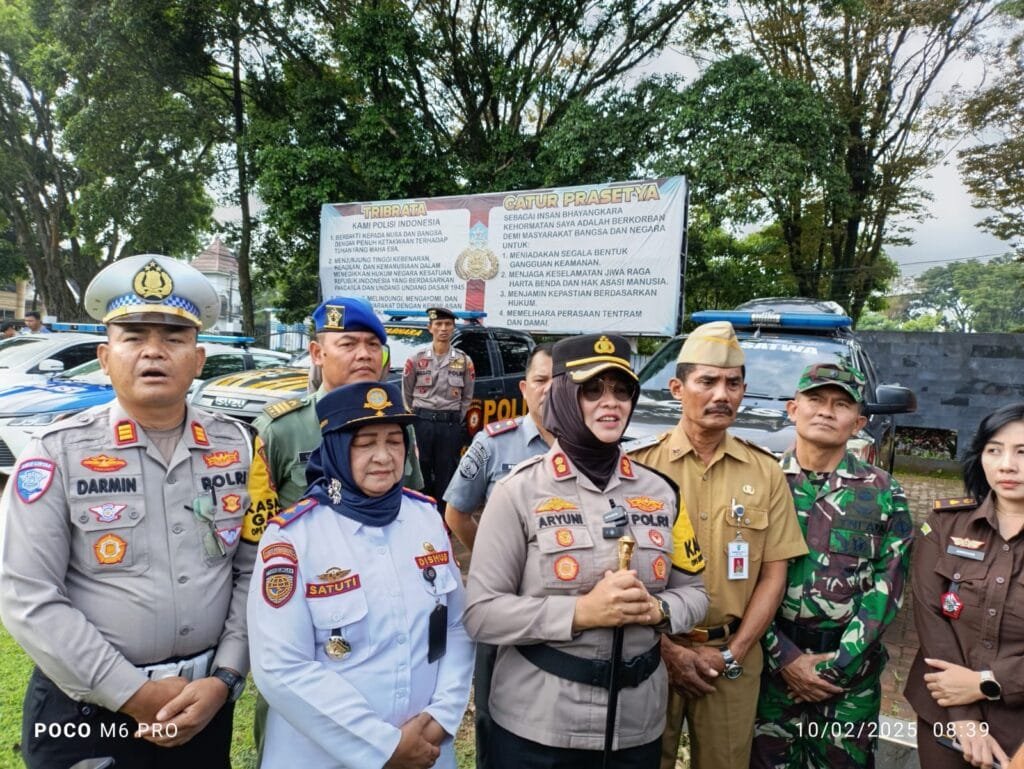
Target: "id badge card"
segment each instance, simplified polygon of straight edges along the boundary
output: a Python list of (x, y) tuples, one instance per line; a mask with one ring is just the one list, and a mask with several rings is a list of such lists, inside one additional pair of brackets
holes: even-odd
[(729, 580), (746, 580), (749, 576), (749, 543), (741, 539), (737, 539), (728, 543), (727, 553), (728, 569), (727, 575)]
[(447, 606), (443, 604), (437, 604), (430, 614), (428, 634), (428, 662), (432, 663), (444, 656), (446, 651), (448, 623)]

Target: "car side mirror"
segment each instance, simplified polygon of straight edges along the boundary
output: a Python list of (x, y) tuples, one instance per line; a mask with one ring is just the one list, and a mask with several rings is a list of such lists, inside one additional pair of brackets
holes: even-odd
[(64, 363), (56, 359), (45, 359), (37, 365), (37, 370), (42, 373), (55, 373), (62, 372), (65, 368)]
[(866, 403), (863, 410), (864, 415), (912, 413), (917, 410), (917, 399), (913, 391), (908, 388), (898, 385), (879, 385), (876, 389), (874, 402)]

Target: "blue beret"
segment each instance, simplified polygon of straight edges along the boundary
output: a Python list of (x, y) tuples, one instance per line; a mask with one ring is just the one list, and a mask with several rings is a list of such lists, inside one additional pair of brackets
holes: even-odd
[(338, 430), (353, 431), (365, 425), (379, 423), (409, 424), (415, 420), (415, 415), (405, 409), (400, 389), (392, 383), (360, 382), (337, 388), (325, 394), (317, 401), (316, 410), (322, 434)]
[(374, 333), (383, 345), (387, 345), (387, 335), (383, 325), (374, 312), (370, 303), (365, 299), (357, 297), (346, 297), (338, 296), (326, 300), (315, 309), (312, 315), (316, 332), (364, 331)]

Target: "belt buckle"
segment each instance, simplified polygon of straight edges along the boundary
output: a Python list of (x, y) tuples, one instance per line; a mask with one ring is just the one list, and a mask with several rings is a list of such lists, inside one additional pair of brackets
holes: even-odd
[(702, 628), (694, 628), (686, 636), (689, 640), (701, 643), (707, 643), (709, 640), (709, 630)]

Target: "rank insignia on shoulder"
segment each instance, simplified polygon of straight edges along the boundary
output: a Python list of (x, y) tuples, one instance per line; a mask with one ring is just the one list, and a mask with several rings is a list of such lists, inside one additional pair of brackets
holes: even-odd
[(137, 442), (138, 438), (137, 430), (134, 422), (130, 420), (122, 420), (117, 423), (114, 428), (114, 436), (115, 444), (119, 446)]
[(932, 528), (928, 522), (921, 523), (920, 531), (922, 536), (926, 536), (932, 532)]
[(303, 405), (303, 399), (287, 399), (289, 400), (280, 401), (267, 405), (263, 410), (272, 420), (296, 410)]
[(933, 510), (937, 512), (954, 512), (972, 510), (978, 506), (978, 502), (974, 498), (968, 497), (958, 498), (936, 499), (933, 504)]
[(488, 435), (492, 437), (512, 431), (518, 428), (518, 423), (513, 419), (501, 420), (492, 422), (485, 425), (485, 429)]
[(304, 498), (295, 503), (293, 506), (282, 511), (273, 517), (269, 522), (274, 523), (283, 528), (317, 506), (317, 500), (313, 498)]
[(631, 479), (635, 477), (631, 462), (629, 458), (623, 455), (620, 459), (620, 475)]
[(204, 446), (209, 446), (209, 440), (203, 426), (194, 420), (191, 424), (191, 430), (193, 439), (197, 445)]
[(566, 457), (563, 453), (557, 453), (552, 458), (552, 464), (555, 476), (555, 477), (559, 479), (567, 477), (572, 474), (572, 469)]
[(43, 496), (49, 488), (55, 475), (56, 467), (54, 463), (48, 459), (42, 458), (30, 458), (22, 461), (18, 466), (15, 479), (17, 493), (20, 499), (27, 504), (31, 504)]

